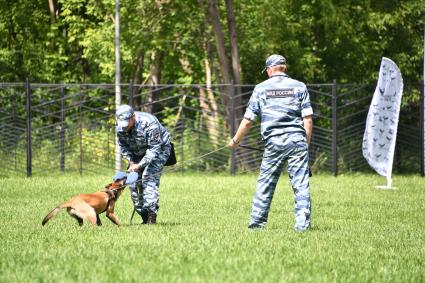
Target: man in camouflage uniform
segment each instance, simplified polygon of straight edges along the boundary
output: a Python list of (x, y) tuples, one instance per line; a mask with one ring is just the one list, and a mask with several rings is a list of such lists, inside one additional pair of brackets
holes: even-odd
[(135, 111), (128, 105), (120, 105), (116, 111), (116, 120), (117, 122), (116, 131), (120, 148), (123, 155), (129, 162), (128, 172), (138, 172), (142, 180), (129, 186), (131, 192), (131, 196), (135, 209), (142, 218), (144, 224), (155, 224), (158, 210), (160, 177), (164, 165), (169, 157), (171, 148), (169, 133), (160, 123), (155, 116), (148, 113)]
[(288, 161), (288, 172), (294, 193), (295, 209), (295, 231), (306, 231), (310, 226), (310, 203), (308, 146), (311, 136), (313, 123), (312, 119), (313, 111), (311, 105), (308, 91), (305, 84), (290, 78), (286, 73), (286, 60), (283, 56), (274, 54), (268, 57), (263, 72), (267, 71), (268, 79), (256, 86), (251, 97), (243, 119), (235, 135), (227, 145), (232, 148), (237, 148), (239, 144), (257, 117), (261, 116), (261, 132), (265, 147), (255, 196), (252, 205), (251, 218), (248, 228), (263, 228), (266, 224), (273, 195), (285, 161)]

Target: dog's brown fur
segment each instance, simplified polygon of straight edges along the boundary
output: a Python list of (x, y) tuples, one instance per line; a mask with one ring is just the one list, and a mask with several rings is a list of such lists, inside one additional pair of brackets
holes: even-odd
[(106, 215), (115, 225), (121, 225), (114, 213), (114, 209), (115, 203), (125, 188), (125, 179), (121, 179), (106, 186), (103, 190), (90, 194), (80, 194), (70, 199), (70, 200), (59, 205), (46, 215), (42, 222), (43, 226), (63, 208), (66, 208), (69, 215), (77, 220), (79, 225), (83, 226), (83, 219), (90, 221), (94, 225), (102, 225), (98, 215), (106, 211)]

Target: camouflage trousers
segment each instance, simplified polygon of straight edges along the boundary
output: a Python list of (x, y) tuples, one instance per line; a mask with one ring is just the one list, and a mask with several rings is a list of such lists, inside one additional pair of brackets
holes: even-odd
[(310, 199), (309, 176), (309, 165), (308, 146), (304, 134), (293, 133), (287, 135), (271, 137), (267, 140), (260, 170), (257, 186), (252, 205), (251, 218), (249, 227), (257, 228), (261, 228), (266, 225), (269, 211), (275, 189), (285, 162), (288, 161), (288, 172), (294, 194), (295, 231), (303, 231), (309, 228), (310, 224)]
[(135, 208), (139, 215), (141, 215), (148, 212), (148, 211), (152, 212), (157, 213), (159, 206), (159, 191), (160, 179), (164, 165), (169, 157), (171, 148), (170, 144), (163, 146), (162, 152), (157, 158), (153, 160), (145, 167), (143, 171), (139, 173), (139, 181), (136, 183), (129, 186), (131, 194), (131, 198), (133, 202)]

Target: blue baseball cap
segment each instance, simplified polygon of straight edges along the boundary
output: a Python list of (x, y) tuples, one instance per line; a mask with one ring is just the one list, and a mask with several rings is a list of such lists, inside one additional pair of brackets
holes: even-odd
[(124, 104), (122, 105), (120, 105), (116, 110), (116, 116), (117, 126), (121, 128), (125, 128), (128, 126), (129, 120), (134, 114), (134, 111), (132, 107), (128, 105)]
[(270, 55), (266, 60), (265, 66), (263, 70), (262, 69), (262, 73), (264, 73), (268, 67), (276, 66), (281, 65), (286, 65), (286, 60), (282, 55), (274, 54), (272, 55)]

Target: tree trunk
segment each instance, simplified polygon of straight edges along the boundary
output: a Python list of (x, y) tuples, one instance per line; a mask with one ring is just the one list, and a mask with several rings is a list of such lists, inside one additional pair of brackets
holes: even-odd
[[(205, 14), (206, 20), (212, 27), (215, 37), (216, 46), (220, 67), (222, 82), (228, 86), (221, 90), (221, 98), (225, 112), (226, 120), (230, 126), (230, 115), (231, 115), (229, 107), (229, 96), (231, 92), (231, 78), (229, 72), (228, 61), (226, 55), (224, 40), (224, 36), (222, 28), (220, 21), (220, 17), (217, 2), (216, 0), (208, 0), (208, 4), (207, 13)], [(197, 0), (203, 10), (205, 11), (205, 6), (203, 0)]]
[(222, 78), (224, 84), (231, 84), (231, 78), (229, 72), (228, 61), (226, 57), (226, 53), (225, 48), (223, 31), (220, 20), (220, 16), (218, 8), (217, 1), (215, 0), (208, 0), (208, 8), (209, 18), (212, 25), (216, 41), (216, 46), (221, 69)]
[(50, 14), (50, 18), (51, 24), (54, 24), (56, 21), (56, 4), (55, 6), (54, 0), (48, 0)]
[[(50, 14), (50, 18), (51, 26), (52, 26), (55, 24), (56, 20), (56, 6), (54, 2), (54, 0), (48, 0)], [(51, 38), (49, 46), (50, 51), (54, 51), (55, 49), (55, 45), (56, 45), (54, 37), (52, 38)]]
[(202, 88), (200, 88), (199, 97), (200, 95), (200, 105), (203, 117), (204, 117), (207, 125), (207, 129), (210, 137), (211, 142), (214, 146), (218, 146), (218, 140), (219, 136), (218, 125), (217, 104), (215, 98), (211, 89), (211, 69), (208, 57), (208, 50), (210, 49), (208, 41), (205, 45), (207, 51), (205, 55), (204, 62), (206, 78), (206, 91)]
[[(141, 46), (140, 45), (136, 52), (135, 69), (133, 79), (133, 84), (137, 86), (141, 84), (142, 80), (142, 72), (144, 67), (143, 62), (144, 64), (144, 55), (143, 50)], [(135, 109), (139, 109), (142, 103), (141, 100), (141, 96), (137, 96), (137, 98), (133, 98), (133, 102)], [(139, 93), (141, 90), (141, 88), (137, 89), (136, 89), (135, 93)]]
[(152, 62), (150, 70), (150, 73), (148, 81), (148, 85), (150, 86), (150, 90), (147, 95), (145, 104), (144, 111), (155, 114), (159, 111), (159, 106), (157, 102), (159, 95), (157, 91), (157, 87), (160, 81), (160, 68), (163, 57), (163, 52), (153, 52), (152, 57)]
[(233, 5), (232, 0), (225, 0), (227, 13), (227, 19), (230, 38), (231, 48), (232, 73), (233, 74), (234, 84), (236, 85), (235, 90), (233, 101), (235, 112), (234, 114), (236, 117), (234, 126), (236, 130), (240, 122), (238, 122), (241, 118), (243, 114), (242, 105), (241, 90), (240, 86), (241, 82), (241, 78), (240, 71), (241, 69), (238, 52), (238, 43), (237, 38), (236, 23), (233, 9)]
[(237, 86), (241, 84), (241, 69), (238, 52), (238, 43), (236, 27), (236, 22), (233, 9), (233, 5), (232, 0), (225, 0), (227, 13), (227, 19), (230, 38), (231, 48), (231, 52), (232, 70), (234, 82)]
[[(235, 86), (235, 91), (233, 99), (234, 111), (233, 115), (235, 115), (236, 119), (234, 119), (234, 129), (238, 129), (239, 123), (243, 117), (243, 109), (241, 93), (241, 68), (239, 59), (238, 48), (238, 44), (236, 26), (236, 22), (233, 7), (233, 0), (225, 0), (227, 15), (227, 21), (229, 33), (231, 50), (232, 72), (233, 77)], [(240, 160), (241, 160), (244, 166), (250, 171), (256, 168), (256, 164), (252, 164), (252, 160), (256, 160), (253, 157), (253, 152), (237, 150), (237, 154)], [(246, 143), (249, 139), (249, 135), (245, 136), (243, 143)], [(236, 133), (230, 133), (233, 135)]]

